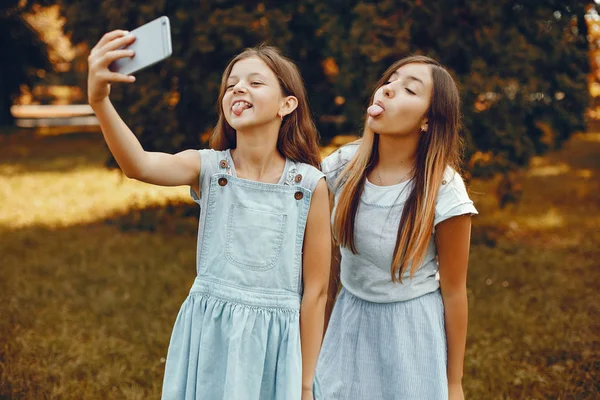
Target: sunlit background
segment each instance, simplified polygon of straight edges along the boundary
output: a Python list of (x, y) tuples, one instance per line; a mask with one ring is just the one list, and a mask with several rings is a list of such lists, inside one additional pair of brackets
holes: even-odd
[(163, 14), (170, 16), (175, 54), (169, 60), (138, 74), (135, 86), (113, 86), (114, 101), (146, 148), (167, 151), (204, 147), (214, 119), (219, 77), (229, 58), (246, 46), (272, 42), (299, 63), (310, 97), (311, 107), (321, 133), (323, 156), (358, 136), (368, 95), (381, 72), (394, 60), (411, 53), (429, 54), (446, 64), (458, 83), (463, 97), (465, 150), (464, 174), (480, 215), (474, 219), (468, 288), (470, 314), (464, 385), (467, 399), (600, 399), (600, 174), (600, 8), (592, 1), (535, 2), (346, 0), (282, 2), (178, 2), (7, 0), (0, 4), (0, 399), (159, 399), (171, 326), (195, 276), (195, 246), (198, 209), (188, 197), (188, 188), (159, 188), (127, 179), (114, 165), (86, 99), (86, 64), (89, 50), (105, 31), (117, 28), (132, 29)]

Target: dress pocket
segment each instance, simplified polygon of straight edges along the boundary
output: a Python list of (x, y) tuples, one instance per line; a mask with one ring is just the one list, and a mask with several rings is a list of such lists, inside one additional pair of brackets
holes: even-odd
[(226, 258), (232, 263), (242, 268), (265, 271), (274, 268), (280, 256), (283, 241), (287, 218), (286, 214), (247, 208), (239, 205), (232, 205), (229, 211), (227, 231)]

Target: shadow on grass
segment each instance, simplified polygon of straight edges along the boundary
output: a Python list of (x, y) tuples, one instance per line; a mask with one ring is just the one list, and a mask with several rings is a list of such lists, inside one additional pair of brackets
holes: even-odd
[(170, 332), (179, 308), (195, 276), (195, 245), (197, 225), (197, 206), (172, 203), (167, 208), (151, 207), (112, 216), (106, 221), (55, 229), (36, 226), (11, 230), (0, 226), (0, 315), (0, 398), (38, 399), (45, 398), (78, 399), (118, 398), (139, 399), (159, 398), (166, 353)]
[[(140, 206), (89, 224), (77, 224), (55, 229), (33, 224), (25, 228), (0, 228), (0, 398), (38, 399), (45, 398), (76, 399), (159, 399), (167, 347), (173, 322), (195, 276), (195, 247), (198, 209), (194, 204), (172, 201), (165, 206)], [(598, 399), (600, 366), (600, 272), (598, 268), (600, 235), (598, 215), (600, 210), (600, 141), (589, 135), (567, 143), (566, 148), (539, 161), (542, 173), (531, 173), (526, 178), (520, 203), (498, 211), (490, 182), (473, 182), (473, 197), (481, 215), (475, 218), (468, 284), (470, 315), (464, 385), (468, 398), (489, 400), (520, 399)], [(61, 171), (105, 162), (101, 136), (75, 135), (46, 138), (23, 138), (0, 148), (1, 166), (13, 167), (25, 174), (50, 170)]]
[[(36, 227), (14, 230), (0, 229), (0, 250), (3, 265), (0, 292), (0, 338), (4, 346), (0, 350), (2, 398), (38, 399), (43, 398), (85, 399), (110, 398), (146, 399), (159, 398), (166, 351), (173, 322), (195, 276), (195, 258), (196, 206), (174, 203), (166, 208), (150, 207), (112, 216), (105, 221), (59, 229)], [(470, 322), (465, 374), (465, 388), (469, 398), (494, 399), (519, 398), (563, 398), (592, 399), (599, 390), (597, 379), (600, 358), (597, 293), (600, 288), (600, 272), (597, 268), (599, 234), (590, 234), (588, 240), (565, 246), (547, 244), (542, 252), (504, 234), (496, 236), (494, 246), (473, 244), (469, 280)]]
[(108, 157), (108, 152), (101, 133), (73, 133), (51, 136), (41, 136), (32, 131), (25, 130), (13, 135), (5, 136), (0, 135), (0, 167), (10, 167), (11, 174), (25, 174), (33, 172), (68, 172), (78, 168), (105, 164)]

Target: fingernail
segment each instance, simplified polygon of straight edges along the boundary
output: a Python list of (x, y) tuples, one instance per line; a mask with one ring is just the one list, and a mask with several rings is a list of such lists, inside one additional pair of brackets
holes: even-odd
[(134, 82), (136, 80), (134, 76), (130, 76), (129, 79), (129, 81)]

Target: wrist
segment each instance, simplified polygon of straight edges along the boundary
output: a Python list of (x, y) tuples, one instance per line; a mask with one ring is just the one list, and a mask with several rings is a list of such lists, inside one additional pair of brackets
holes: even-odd
[(463, 374), (458, 371), (452, 371), (454, 372), (447, 375), (447, 379), (448, 385), (462, 385), (462, 382)]
[(107, 97), (103, 97), (105, 98), (98, 99), (94, 99), (88, 98), (88, 103), (91, 107), (94, 110), (98, 109), (109, 101), (109, 98)]

